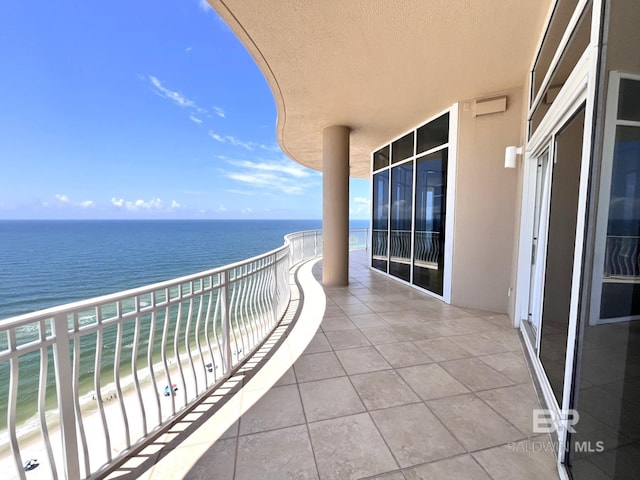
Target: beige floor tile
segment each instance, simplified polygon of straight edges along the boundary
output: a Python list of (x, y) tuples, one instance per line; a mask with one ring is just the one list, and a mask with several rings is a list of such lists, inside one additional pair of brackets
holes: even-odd
[(411, 405), (399, 406), (371, 412), (372, 417), (399, 464), (403, 468), (435, 460), (464, 452), (463, 448), (424, 404), (419, 403)]
[(367, 337), (372, 344), (377, 345), (407, 341), (406, 335), (400, 330), (398, 330), (398, 326), (387, 326), (383, 327), (370, 327), (361, 329), (362, 333)]
[(373, 327), (380, 326), (387, 326), (388, 324), (378, 314), (372, 313), (371, 314), (353, 315), (349, 317), (352, 322), (359, 328)]
[(492, 480), (474, 459), (469, 455), (461, 455), (455, 457), (437, 461), (424, 465), (404, 470), (405, 480), (450, 480), (454, 479), (465, 480)]
[(351, 303), (353, 304), (340, 305), (340, 307), (346, 315), (353, 315), (368, 314), (375, 313), (368, 306), (363, 303)]
[(326, 332), (325, 334), (333, 349), (337, 350), (360, 347), (371, 345), (365, 336), (357, 328), (352, 330), (345, 330)]
[(471, 331), (471, 333), (480, 333), (498, 330), (500, 328), (495, 325), (487, 320), (482, 318), (468, 317), (457, 319), (450, 322), (462, 326), (467, 329)]
[(485, 390), (513, 385), (514, 382), (498, 372), (477, 358), (467, 358), (463, 359), (455, 360), (439, 363), (443, 368), (472, 391)]
[(513, 386), (480, 392), (476, 394), (481, 398), (490, 406), (508, 420), (522, 432), (528, 435), (533, 435), (533, 410), (540, 408), (536, 393), (532, 385), (528, 384), (522, 384)]
[(307, 421), (311, 422), (321, 420), (354, 414), (364, 412), (365, 408), (358, 395), (347, 377), (340, 377), (304, 383), (299, 385), (300, 392)]
[(470, 353), (452, 341), (448, 338), (433, 338), (414, 342), (415, 345), (436, 362), (471, 357)]
[(482, 333), (481, 336), (501, 345), (504, 348), (509, 351), (522, 351), (522, 346), (517, 329), (496, 329), (491, 331)]
[(369, 410), (373, 410), (412, 403), (420, 402), (420, 398), (415, 394), (396, 372), (391, 369), (382, 371), (350, 376), (352, 382), (365, 405)]
[(522, 352), (507, 352), (505, 353), (501, 353), (477, 357), (479, 359), (509, 378), (516, 383), (531, 383), (532, 378)]
[(543, 445), (549, 446), (550, 436), (540, 436), (532, 439), (473, 453), (474, 457), (491, 476), (495, 480), (510, 480), (514, 479), (531, 480), (550, 480), (559, 478), (554, 454), (549, 451), (544, 451)]
[(347, 289), (339, 294), (331, 294), (330, 297), (335, 303), (341, 307), (348, 305), (363, 305), (363, 302), (354, 295), (349, 291), (349, 286)]
[(443, 336), (427, 324), (422, 323), (418, 324), (398, 325), (393, 327), (403, 340), (412, 341), (419, 341), (435, 337), (439, 337)]
[(239, 433), (242, 435), (291, 426), (296, 425), (303, 424), (305, 421), (297, 385), (287, 385), (289, 386), (276, 387), (272, 388), (255, 404), (241, 417)]
[(360, 414), (344, 417), (312, 423), (308, 425), (319, 473), (322, 480), (345, 480), (358, 479), (397, 470), (398, 466), (393, 457), (368, 414)]
[(326, 318), (324, 318), (321, 324), (321, 327), (324, 332), (337, 331), (343, 330), (356, 329), (356, 327), (347, 316), (343, 313), (342, 315)]
[(389, 344), (379, 345), (376, 348), (394, 368), (430, 363), (434, 361), (415, 345), (409, 341)]
[(303, 382), (342, 376), (346, 375), (334, 352), (325, 352), (315, 354), (303, 355), (298, 359), (294, 365), (295, 374), (298, 382)]
[(303, 354), (308, 354), (324, 352), (331, 351), (332, 349), (324, 333), (320, 332), (321, 333), (316, 333), (308, 345)]
[(222, 439), (213, 444), (198, 460), (196, 465), (183, 477), (186, 480), (234, 480), (234, 476), (236, 449), (237, 438), (231, 438), (229, 439)]
[(411, 388), (424, 400), (435, 399), (465, 393), (469, 391), (466, 387), (437, 364), (426, 364), (398, 369), (397, 371)]
[(223, 439), (230, 438), (238, 436), (239, 430), (239, 420), (235, 422), (234, 422), (232, 426), (227, 429), (220, 437), (220, 439)]
[[(334, 303), (332, 304), (327, 304), (326, 309), (325, 307), (324, 319), (339, 316), (343, 316), (344, 312), (341, 310), (339, 306)], [(328, 301), (330, 301), (329, 298)]]
[(464, 326), (461, 321), (443, 320), (436, 320), (428, 323), (429, 327), (433, 329), (437, 332), (442, 336), (463, 335), (473, 333), (472, 330)]
[(421, 323), (425, 323), (425, 314), (423, 313), (411, 310), (407, 310), (405, 306), (405, 309), (395, 312), (385, 312), (379, 313), (382, 318), (390, 325), (399, 325)]
[(492, 314), (490, 315), (481, 315), (481, 317), (497, 326), (501, 328), (508, 329), (515, 329), (512, 322), (507, 315), (503, 314)]
[(370, 309), (379, 314), (387, 312), (395, 312), (402, 311), (403, 309), (402, 305), (390, 301), (384, 300), (379, 298), (379, 299), (375, 301), (367, 302), (367, 305)]
[(405, 480), (405, 478), (402, 472), (392, 472), (394, 473), (384, 474), (379, 476), (371, 477), (367, 480)]
[(350, 375), (381, 370), (390, 369), (391, 367), (378, 351), (373, 346), (357, 348), (336, 351), (336, 354), (346, 372)]
[(274, 385), (274, 387), (277, 387), (286, 385), (290, 385), (296, 383), (295, 373), (294, 372), (292, 367), (286, 371), (283, 375)]
[(318, 475), (315, 464), (307, 429), (304, 425), (239, 437), (235, 480), (257, 480), (318, 479)]
[(447, 337), (452, 341), (475, 356), (486, 355), (506, 352), (510, 350), (504, 347), (503, 345), (492, 340), (481, 334), (469, 334), (471, 335), (466, 335)]
[(523, 434), (493, 410), (479, 398), (472, 394), (468, 394), (426, 402), (428, 406), (456, 437), (469, 452), (502, 444), (522, 438)]

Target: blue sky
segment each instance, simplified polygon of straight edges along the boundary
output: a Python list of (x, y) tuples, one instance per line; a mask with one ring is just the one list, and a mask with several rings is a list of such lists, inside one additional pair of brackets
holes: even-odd
[[(321, 174), (290, 161), (278, 148), (275, 133), (276, 111), (271, 91), (255, 63), (222, 20), (203, 0), (83, 2), (26, 2), (21, 0), (0, 2), (0, 219), (170, 218), (321, 218)], [(369, 218), (369, 181), (351, 180), (351, 218)]]

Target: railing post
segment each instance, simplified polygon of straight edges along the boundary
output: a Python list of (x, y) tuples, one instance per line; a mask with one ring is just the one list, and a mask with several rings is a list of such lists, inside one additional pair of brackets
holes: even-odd
[(318, 230), (315, 230), (314, 233), (314, 257), (317, 257), (318, 255), (318, 247), (317, 242), (318, 238)]
[(54, 360), (61, 433), (65, 478), (69, 480), (80, 479), (80, 469), (76, 428), (76, 414), (74, 405), (71, 352), (66, 314), (57, 314), (54, 318), (54, 326), (55, 341), (53, 345), (53, 356)]
[(366, 228), (365, 233), (365, 250), (369, 251), (370, 228)]
[(220, 294), (222, 298), (221, 305), (222, 334), (223, 338), (223, 352), (221, 352), (224, 374), (230, 371), (232, 367), (231, 340), (230, 312), (229, 297), (229, 271), (227, 270), (221, 272), (221, 283)]

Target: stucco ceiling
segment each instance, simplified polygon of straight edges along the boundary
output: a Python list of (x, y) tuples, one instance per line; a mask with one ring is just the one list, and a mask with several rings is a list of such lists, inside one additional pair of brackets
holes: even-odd
[(245, 45), (270, 84), (278, 110), (277, 135), (281, 148), (295, 161), (315, 169), (322, 169), (322, 128), (337, 124), (351, 126), (351, 176), (369, 177), (371, 151), (419, 124), (459, 100), (485, 96), (504, 89), (523, 86), (552, 0), (208, 0)]

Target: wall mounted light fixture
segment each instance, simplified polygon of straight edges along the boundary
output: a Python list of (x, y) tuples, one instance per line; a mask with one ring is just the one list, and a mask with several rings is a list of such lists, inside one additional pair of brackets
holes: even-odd
[(504, 168), (516, 168), (517, 164), (517, 155), (521, 155), (523, 152), (523, 147), (509, 146), (505, 148), (505, 159)]

